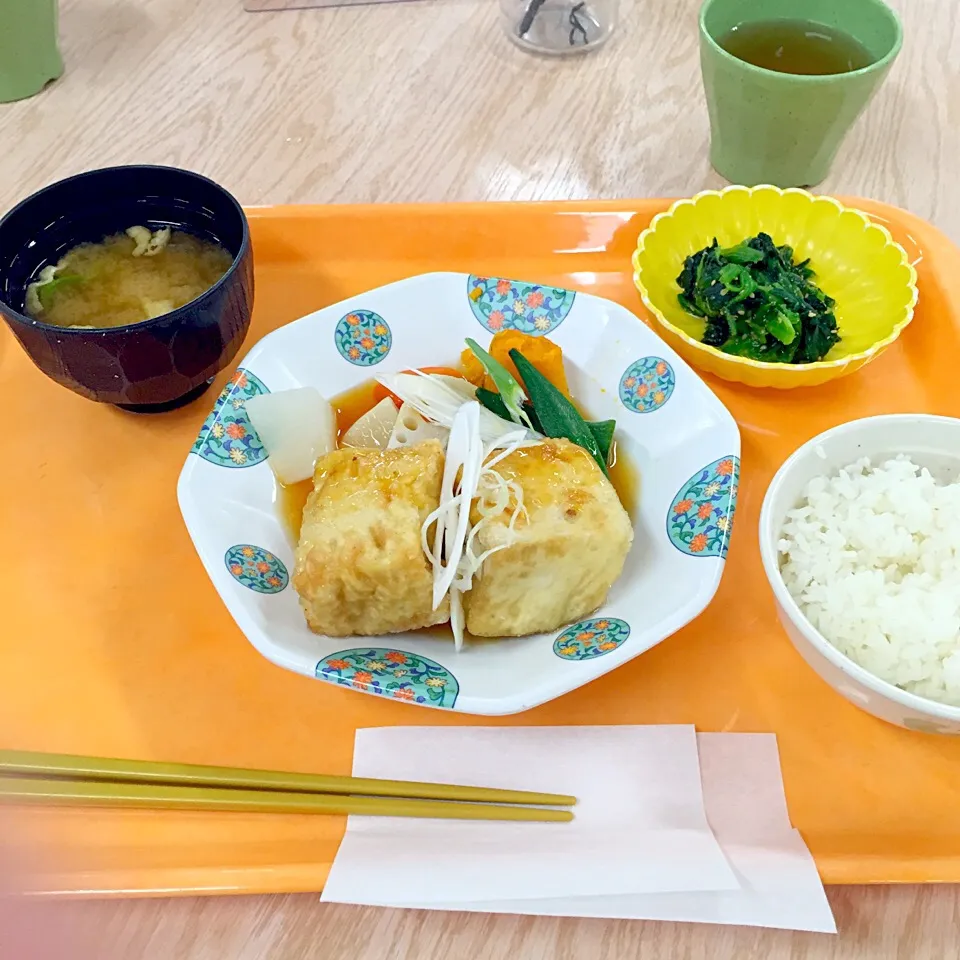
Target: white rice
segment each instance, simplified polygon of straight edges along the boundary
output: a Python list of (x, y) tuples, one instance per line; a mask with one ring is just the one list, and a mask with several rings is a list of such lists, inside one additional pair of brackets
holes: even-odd
[(808, 619), (831, 644), (873, 674), (905, 690), (947, 704), (960, 705), (960, 476), (952, 483), (938, 483), (928, 471), (902, 456), (874, 468), (866, 458), (840, 471), (839, 476), (816, 478), (807, 485), (801, 505), (788, 513), (778, 546), (784, 583)]

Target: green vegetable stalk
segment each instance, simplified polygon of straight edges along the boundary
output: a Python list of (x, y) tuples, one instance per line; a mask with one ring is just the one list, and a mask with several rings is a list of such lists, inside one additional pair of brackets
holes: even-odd
[(509, 414), (507, 418), (519, 424), (532, 428), (532, 424), (522, 405), (527, 401), (527, 397), (520, 385), (508, 370), (471, 338), (466, 338), (466, 344), (478, 359), (498, 389), (501, 400)]

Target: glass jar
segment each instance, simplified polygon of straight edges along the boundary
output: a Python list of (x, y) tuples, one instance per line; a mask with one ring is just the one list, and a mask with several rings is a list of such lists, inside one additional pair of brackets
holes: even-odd
[(501, 21), (508, 36), (518, 45), (531, 52), (560, 56), (575, 54), (598, 48), (608, 39), (616, 24), (617, 0), (500, 0)]

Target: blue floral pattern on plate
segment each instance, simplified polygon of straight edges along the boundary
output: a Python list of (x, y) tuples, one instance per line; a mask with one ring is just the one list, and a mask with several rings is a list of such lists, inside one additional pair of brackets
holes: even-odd
[(584, 620), (567, 628), (558, 636), (553, 645), (553, 652), (562, 659), (574, 661), (588, 660), (603, 656), (619, 648), (630, 636), (630, 627), (625, 621), (615, 618), (603, 617)]
[(453, 709), (459, 692), (459, 683), (448, 669), (425, 657), (389, 648), (356, 648), (337, 652), (326, 657), (317, 664), (315, 673), (317, 678), (370, 693), (402, 701)]
[(696, 557), (726, 557), (734, 517), (740, 467), (739, 457), (731, 455), (709, 464), (687, 481), (672, 501), (666, 523), (668, 536), (675, 547), (685, 554)]
[(288, 572), (284, 564), (273, 554), (260, 547), (250, 544), (237, 544), (228, 549), (224, 557), (225, 566), (232, 576), (243, 586), (261, 594), (276, 594), (285, 589), (289, 582)]
[(650, 413), (662, 407), (672, 396), (675, 386), (675, 374), (670, 364), (664, 359), (654, 356), (647, 356), (631, 364), (624, 373), (621, 379), (619, 389), (620, 400), (627, 409), (637, 413)]
[(575, 300), (575, 291), (501, 278), (484, 277), (469, 275), (467, 288), (468, 298), (472, 312), (479, 322), (489, 331), (494, 334), (502, 330), (515, 329), (534, 336), (546, 335), (556, 329), (569, 313)]
[(335, 328), (334, 338), (338, 351), (345, 360), (357, 366), (368, 367), (380, 363), (388, 354), (392, 345), (392, 334), (386, 321), (380, 315), (368, 310), (355, 310), (342, 317)]
[(213, 409), (206, 419), (192, 448), (191, 452), (216, 465), (231, 468), (238, 468), (254, 466), (267, 459), (267, 452), (246, 415), (245, 402), (252, 397), (271, 392), (254, 374), (239, 368), (223, 388)]

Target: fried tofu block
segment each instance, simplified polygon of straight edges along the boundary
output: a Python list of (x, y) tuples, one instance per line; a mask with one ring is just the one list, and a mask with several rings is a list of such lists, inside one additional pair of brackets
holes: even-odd
[[(630, 521), (614, 489), (592, 457), (581, 447), (561, 438), (516, 451), (495, 467), (506, 480), (516, 480), (522, 488), (529, 521), (517, 517), (515, 543), (485, 559), (479, 578), (464, 596), (467, 632), (480, 637), (518, 636), (551, 631), (590, 614), (603, 604), (611, 586), (620, 575), (634, 535)], [(477, 553), (508, 541), (509, 509), (479, 530)], [(473, 524), (480, 520), (475, 501), (471, 517)]]
[(315, 467), (314, 488), (305, 505), (293, 581), (310, 629), (331, 636), (372, 635), (406, 631), (449, 621), (449, 603), (446, 599), (436, 611), (432, 605), (433, 572), (421, 548), (421, 524), (438, 505), (444, 465), (443, 447), (434, 439), (414, 446), (388, 450), (343, 448), (318, 459)]

